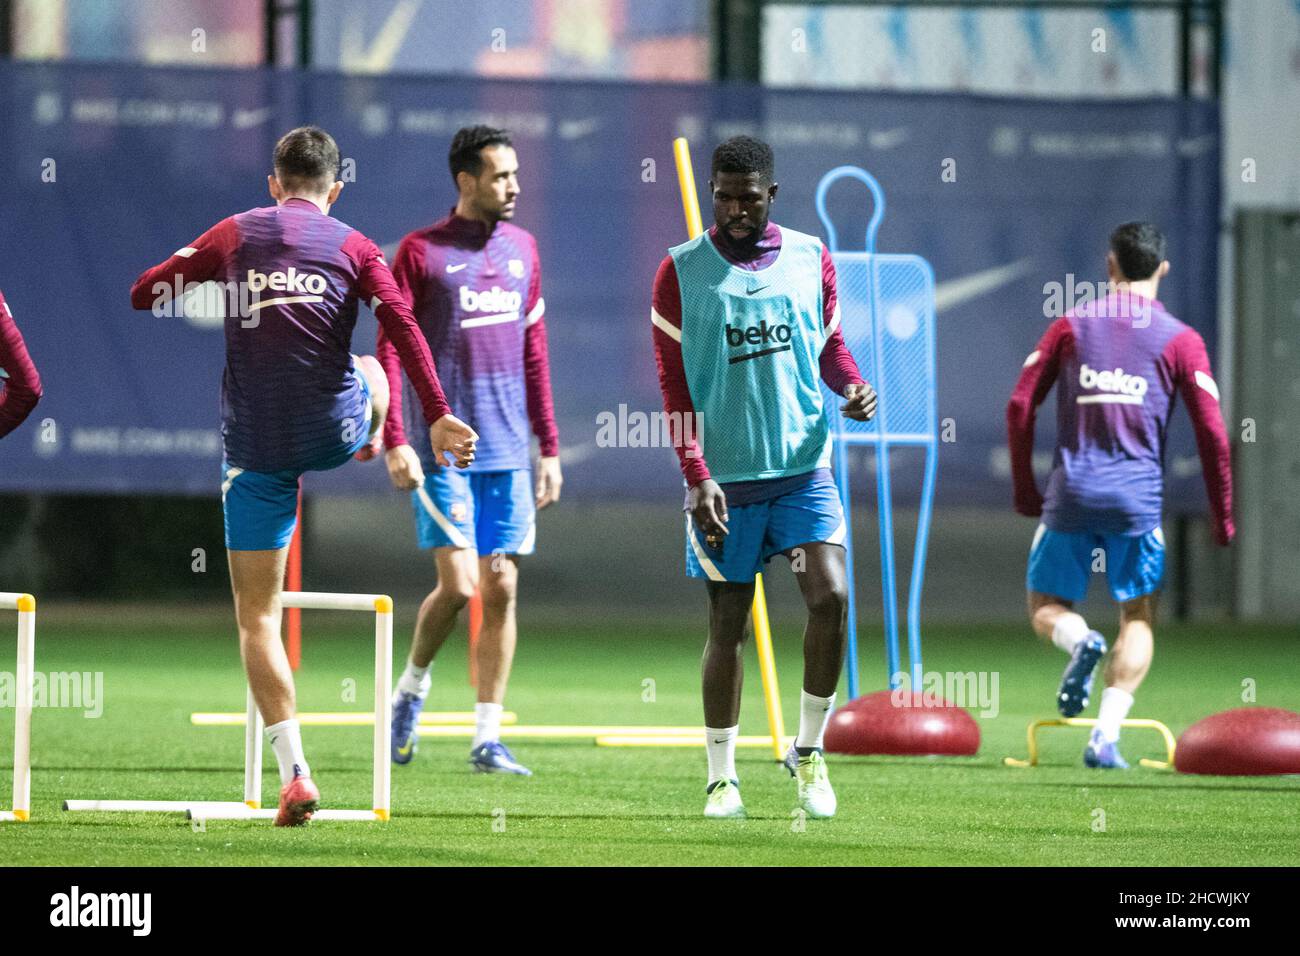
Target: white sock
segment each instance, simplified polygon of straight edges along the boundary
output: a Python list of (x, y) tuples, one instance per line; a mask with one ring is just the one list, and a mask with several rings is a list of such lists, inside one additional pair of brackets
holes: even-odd
[(799, 731), (795, 743), (796, 748), (822, 748), (825, 729), (832, 711), (836, 695), (834, 693), (828, 697), (818, 697), (801, 690), (800, 717)]
[(264, 728), (278, 762), (282, 786), (290, 782), (296, 775), (310, 776), (310, 771), (304, 753), (299, 722), (295, 717)]
[(722, 729), (705, 727), (708, 767), (708, 783), (711, 784), (722, 779), (731, 780), (737, 779), (735, 764), (735, 744), (739, 729), (738, 725), (730, 728)]
[(1076, 646), (1085, 639), (1089, 631), (1088, 625), (1082, 616), (1074, 612), (1067, 612), (1059, 616), (1054, 626), (1052, 637), (1052, 643), (1067, 654), (1072, 654)]
[(476, 731), (473, 739), (472, 748), (476, 748), (482, 743), (499, 741), (501, 717), (503, 708), (501, 704), (486, 702), (477, 702), (475, 706), (476, 724)]
[(1102, 694), (1097, 729), (1105, 741), (1113, 743), (1119, 740), (1121, 728), (1121, 723), (1127, 716), (1134, 702), (1134, 695), (1117, 687), (1106, 687)]
[(408, 660), (406, 667), (398, 682), (397, 691), (423, 699), (427, 695), (431, 682), (430, 672), (432, 665), (432, 661), (428, 666), (418, 667)]

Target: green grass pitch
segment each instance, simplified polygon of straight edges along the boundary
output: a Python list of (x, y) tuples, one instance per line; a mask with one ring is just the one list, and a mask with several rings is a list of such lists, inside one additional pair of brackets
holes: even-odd
[[(105, 704), (100, 718), (48, 708), (34, 714), (33, 821), (0, 826), (0, 858), (10, 865), (732, 865), (1298, 865), (1300, 856), (1297, 778), (1212, 778), (1137, 768), (1125, 773), (1089, 771), (1079, 762), (1085, 730), (1048, 731), (1039, 769), (1004, 768), (1004, 755), (1023, 756), (1025, 723), (1048, 715), (1064, 658), (1015, 626), (930, 627), (925, 634), (926, 670), (999, 672), (999, 715), (980, 721), (983, 745), (973, 758), (829, 758), (840, 807), (838, 818), (797, 825), (793, 782), (765, 750), (741, 749), (738, 762), (748, 821), (704, 821), (704, 755), (701, 749), (606, 749), (584, 742), (518, 741), (514, 751), (537, 775), (529, 779), (474, 775), (465, 764), (469, 741), (425, 739), (413, 765), (393, 769), (394, 819), (387, 824), (320, 823), (288, 832), (261, 822), (212, 822), (200, 833), (179, 817), (61, 813), (63, 798), (239, 799), (242, 785), (242, 729), (191, 727), (191, 711), (243, 709), (243, 687), (229, 613), (195, 614), (178, 608), (151, 613), (45, 613), (38, 630), (38, 671), (103, 671)], [(523, 723), (698, 724), (702, 622), (601, 625), (531, 622), (526, 612), (508, 705)], [(1281, 665), (1293, 657), (1293, 639), (1279, 628), (1168, 626), (1158, 632), (1155, 665), (1133, 715), (1163, 719), (1178, 734), (1199, 717), (1242, 704), (1243, 680), (1254, 680), (1259, 704), (1293, 708), (1300, 697), (1300, 672)], [(306, 612), (305, 665), (298, 678), (302, 710), (365, 710), (370, 706), (372, 626), (367, 616)], [(364, 728), (305, 728), (307, 751), (328, 806), (369, 806), (369, 734)], [(464, 641), (453, 638), (435, 667), (432, 709), (469, 709), (474, 701), (466, 677)], [(796, 728), (800, 665), (798, 621), (774, 622), (787, 729)], [(763, 733), (766, 726), (751, 645), (741, 733)], [(884, 686), (879, 634), (865, 633), (862, 641), (865, 690)], [(13, 714), (0, 710), (0, 792), (7, 800)], [(1128, 759), (1162, 755), (1156, 735), (1130, 730), (1123, 743)], [(409, 641), (410, 609), (399, 606), (395, 641), (400, 662)], [(276, 777), (268, 747), (265, 800), (271, 804)], [(0, 642), (0, 671), (12, 653)]]

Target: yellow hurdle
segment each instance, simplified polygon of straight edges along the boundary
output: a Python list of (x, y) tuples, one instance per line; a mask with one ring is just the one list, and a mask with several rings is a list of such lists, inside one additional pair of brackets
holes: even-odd
[[(1022, 760), (1008, 756), (1004, 758), (1004, 764), (1009, 767), (1024, 768), (1038, 766), (1039, 752), (1037, 734), (1040, 728), (1057, 727), (1095, 727), (1099, 721), (1095, 718), (1075, 718), (1039, 719), (1030, 723), (1027, 729), (1027, 739), (1028, 759)], [(1133, 718), (1121, 721), (1121, 727), (1152, 729), (1160, 733), (1164, 742), (1167, 756), (1165, 761), (1161, 761), (1142, 758), (1139, 762), (1141, 766), (1156, 769), (1167, 769), (1173, 765), (1174, 761), (1176, 742), (1174, 736), (1166, 725), (1158, 720)]]
[[(770, 733), (770, 742), (776, 761), (782, 761), (788, 744), (783, 743), (784, 727), (762, 578), (761, 573), (756, 575), (752, 612), (756, 647), (758, 651), (760, 670)], [(682, 203), (689, 237), (694, 238), (704, 232), (688, 142), (684, 137), (678, 137), (672, 143)], [(607, 746), (621, 746), (625, 744), (606, 743)]]
[[(602, 736), (687, 738), (693, 742), (702, 742), (704, 738), (704, 728), (697, 726), (601, 725), (516, 725), (502, 727), (501, 736), (511, 738), (594, 739)], [(431, 737), (445, 738), (474, 737), (475, 727), (453, 725), (431, 726), (420, 725), (417, 729), (418, 736), (426, 738)]]
[[(701, 747), (705, 745), (704, 735), (697, 730), (692, 736), (680, 735), (634, 735), (602, 734), (595, 738), (596, 745), (606, 747)], [(736, 738), (736, 747), (769, 747), (773, 741), (766, 735), (741, 735)], [(795, 737), (783, 737), (780, 742), (785, 749), (793, 744)]]

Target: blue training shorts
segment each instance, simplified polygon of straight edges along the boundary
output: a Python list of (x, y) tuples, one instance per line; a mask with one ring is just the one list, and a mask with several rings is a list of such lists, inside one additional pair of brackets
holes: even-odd
[(803, 544), (818, 543), (844, 544), (846, 528), (837, 487), (829, 476), (816, 477), (793, 491), (765, 501), (728, 507), (727, 533), (718, 549), (709, 546), (702, 531), (695, 526), (689, 512), (686, 517), (686, 564), (688, 577), (737, 583), (750, 583), (771, 557)]
[(1124, 602), (1157, 591), (1164, 573), (1165, 543), (1160, 527), (1140, 535), (1128, 535), (1086, 532), (1057, 532), (1039, 524), (1030, 552), (1026, 579), (1028, 589), (1074, 602), (1081, 600), (1086, 596), (1092, 574), (1105, 572), (1113, 600)]
[(529, 555), (534, 552), (536, 531), (535, 499), (530, 470), (526, 468), (500, 471), (468, 472), (450, 467), (438, 467), (426, 476), (422, 494), (419, 490), (411, 492), (419, 548), (426, 549), (441, 547), (472, 548), (479, 554), (506, 554)]
[(256, 472), (234, 467), (223, 461), (221, 486), (225, 528), (226, 547), (231, 550), (278, 550), (289, 543), (295, 529), (300, 476), (305, 472), (329, 470), (344, 464), (369, 442), (373, 411), (370, 391), (364, 376), (357, 373), (365, 399), (365, 406), (358, 439), (350, 444), (340, 441), (339, 445), (305, 467), (274, 472)]

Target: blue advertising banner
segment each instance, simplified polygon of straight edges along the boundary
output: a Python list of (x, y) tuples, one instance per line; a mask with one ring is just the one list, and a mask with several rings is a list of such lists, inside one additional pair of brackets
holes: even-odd
[[(775, 146), (780, 193), (772, 217), (783, 225), (818, 234), (812, 191), (828, 168), (860, 165), (880, 180), (890, 204), (877, 249), (924, 256), (936, 270), (940, 444), (938, 501), (1011, 506), (1003, 411), (1022, 362), (1052, 319), (1105, 281), (1106, 235), (1121, 221), (1150, 218), (1168, 234), (1173, 271), (1160, 290), (1163, 303), (1214, 343), (1218, 196), (1218, 123), (1215, 104), (1161, 99), (1117, 102), (1017, 100), (974, 96), (787, 91), (745, 87), (611, 84), (1, 63), (0, 283), (44, 379), (46, 395), (30, 421), (0, 444), (0, 491), (218, 494), (220, 458), (218, 391), (223, 359), (221, 319), (163, 318), (130, 309), (128, 291), (135, 277), (229, 214), (270, 203), (265, 182), (274, 141), (288, 128), (308, 122), (326, 127), (340, 143), (347, 186), (333, 212), (391, 252), (404, 234), (443, 216), (455, 201), (445, 153), (458, 127), (482, 121), (512, 129), (520, 157), (522, 192), (515, 222), (538, 236), (567, 497), (678, 499), (681, 476), (653, 416), (661, 407), (648, 313), (653, 275), (667, 248), (685, 236), (671, 153), (673, 136), (689, 137), (702, 190), (712, 145), (735, 132), (759, 134)], [(1171, 505), (1196, 510), (1203, 500), (1191, 429), (1180, 414), (1170, 440)], [(389, 487), (381, 462), (308, 475), (308, 492), (371, 493)], [(866, 190), (849, 183), (829, 195), (843, 249), (863, 234), (870, 211)], [(915, 500), (920, 464), (899, 453), (896, 497)], [(374, 351), (375, 321), (363, 311), (352, 346), (358, 353)], [(1040, 449), (1048, 462), (1055, 419), (1051, 398), (1040, 418)]]

